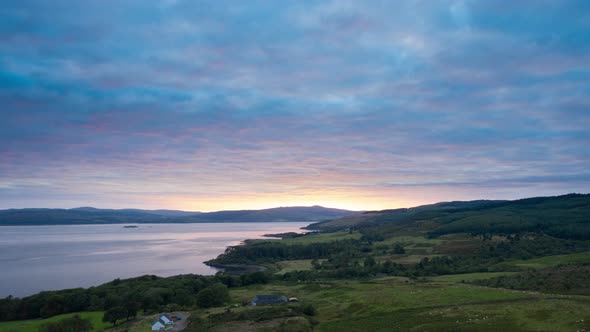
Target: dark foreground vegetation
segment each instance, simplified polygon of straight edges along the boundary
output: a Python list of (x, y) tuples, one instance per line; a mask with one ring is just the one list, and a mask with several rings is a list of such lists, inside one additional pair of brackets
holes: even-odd
[(136, 278), (121, 280), (117, 279), (111, 282), (95, 287), (42, 292), (32, 296), (21, 298), (8, 297), (0, 300), (0, 321), (42, 318), (46, 318), (62, 314), (83, 311), (106, 311), (117, 320), (130, 318), (136, 316), (138, 311), (148, 312), (158, 312), (164, 309), (171, 311), (181, 307), (188, 307), (197, 306), (205, 308), (223, 304), (227, 298), (227, 287), (236, 287), (269, 282), (269, 275), (260, 272), (241, 276), (215, 276), (183, 275), (166, 278), (149, 275)]
[[(69, 312), (101, 311), (116, 324), (146, 324), (139, 317), (163, 311), (187, 310), (192, 312), (188, 331), (230, 331), (234, 330), (289, 331), (442, 330), (471, 331), (590, 330), (590, 240), (588, 229), (590, 222), (590, 195), (571, 195), (508, 202), (500, 201), (450, 202), (412, 209), (379, 211), (317, 224), (313, 227), (324, 231), (305, 235), (279, 234), (282, 240), (253, 240), (227, 249), (225, 253), (208, 263), (215, 266), (263, 266), (265, 271), (238, 275), (220, 273), (215, 276), (188, 275), (165, 278), (150, 276), (114, 281), (97, 287), (41, 293), (21, 299), (7, 298), (0, 301), (0, 320), (43, 318)], [(283, 294), (297, 297), (300, 302), (262, 307), (252, 307), (247, 305), (256, 294)]]

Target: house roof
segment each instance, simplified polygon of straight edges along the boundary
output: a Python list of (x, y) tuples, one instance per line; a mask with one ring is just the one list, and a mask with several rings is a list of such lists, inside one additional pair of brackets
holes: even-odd
[(280, 296), (275, 294), (272, 294), (268, 295), (256, 295), (255, 299), (257, 299), (262, 300), (260, 299), (269, 300), (273, 300), (281, 298), (280, 297)]
[(274, 295), (258, 295), (254, 298), (252, 302), (256, 304), (274, 304), (287, 302), (287, 298), (283, 295), (279, 296), (280, 295), (276, 295), (272, 294)]

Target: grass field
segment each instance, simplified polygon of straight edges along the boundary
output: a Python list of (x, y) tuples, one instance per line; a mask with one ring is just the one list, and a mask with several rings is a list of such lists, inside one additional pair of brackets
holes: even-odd
[(338, 232), (330, 233), (320, 233), (303, 237), (289, 238), (281, 240), (281, 243), (290, 244), (304, 244), (326, 242), (350, 239), (358, 239), (362, 236), (357, 232), (351, 233), (343, 231)]
[(70, 317), (78, 314), (80, 317), (90, 319), (93, 327), (93, 331), (103, 331), (112, 325), (109, 323), (102, 322), (103, 312), (81, 312), (79, 313), (73, 313), (60, 315), (45, 319), (24, 320), (18, 321), (0, 322), (0, 332), (37, 332), (39, 327), (44, 323), (58, 321), (64, 318)]
[(577, 253), (564, 255), (556, 255), (526, 260), (518, 260), (501, 263), (501, 266), (509, 266), (521, 268), (542, 268), (556, 266), (562, 264), (573, 264), (590, 263), (590, 252), (585, 252), (581, 253)]
[[(584, 297), (552, 295), (483, 287), (460, 283), (448, 284), (460, 279), (473, 280), (497, 275), (493, 273), (480, 273), (469, 275), (457, 275), (432, 282), (419, 282), (397, 277), (387, 277), (364, 281), (339, 281), (307, 284), (277, 283), (266, 285), (255, 285), (231, 290), (232, 303), (237, 304), (258, 294), (280, 294), (297, 297), (305, 303), (312, 303), (319, 311), (315, 317), (319, 323), (316, 327), (316, 331), (383, 331), (408, 330), (421, 331), (425, 330), (436, 331), (442, 330), (471, 331), (475, 330), (490, 331), (501, 329), (512, 331), (536, 331), (581, 330), (590, 328), (590, 299)], [(198, 310), (196, 314), (205, 317), (209, 314), (223, 312), (224, 308)], [(240, 306), (231, 310), (238, 312), (251, 308)], [(223, 330), (231, 327), (223, 325), (216, 326), (214, 330)], [(256, 326), (256, 322), (250, 322), (251, 326)]]
[(484, 272), (482, 273), (477, 273), (459, 274), (438, 276), (429, 278), (428, 279), (433, 281), (442, 282), (450, 282), (455, 283), (464, 281), (466, 282), (478, 280), (488, 279), (501, 276), (511, 275), (517, 272)]
[(312, 268), (311, 260), (291, 260), (287, 261), (281, 261), (276, 263), (277, 266), (280, 270), (275, 274), (283, 274), (285, 273), (294, 271), (311, 270)]
[(319, 325), (317, 331), (491, 331), (585, 331), (590, 328), (588, 310), (588, 303), (567, 299), (527, 299), (501, 303), (458, 305), (429, 308), (419, 308), (368, 314), (363, 317), (346, 318)]

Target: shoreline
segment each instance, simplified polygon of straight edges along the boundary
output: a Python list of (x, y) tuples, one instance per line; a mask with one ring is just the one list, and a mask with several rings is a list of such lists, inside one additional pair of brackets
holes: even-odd
[[(215, 241), (219, 245), (214, 245), (208, 250), (198, 247), (188, 248), (190, 252), (180, 256), (181, 262), (188, 260), (189, 264), (186, 269), (178, 269), (178, 271), (161, 271), (130, 268), (130, 272), (136, 271), (140, 273), (113, 273), (111, 278), (101, 278), (87, 277), (85, 273), (80, 273), (83, 282), (79, 282), (71, 278), (59, 282), (51, 281), (55, 276), (49, 277), (38, 287), (26, 287), (27, 277), (17, 277), (22, 274), (19, 269), (26, 269), (32, 265), (19, 264), (15, 262), (7, 267), (15, 277), (11, 280), (7, 279), (1, 293), (21, 298), (29, 297), (44, 291), (57, 291), (76, 288), (89, 288), (99, 286), (118, 278), (123, 279), (130, 279), (146, 275), (154, 275), (165, 278), (181, 275), (191, 274), (205, 276), (213, 276), (220, 272), (231, 274), (242, 274), (268, 270), (264, 266), (239, 266), (231, 264), (227, 266), (219, 264), (207, 264), (206, 262), (214, 259), (223, 254), (227, 248), (244, 243), (251, 239), (265, 239), (264, 235), (268, 233), (288, 232), (292, 230), (302, 232), (301, 227), (306, 226), (308, 222), (300, 223), (287, 222), (275, 223), (262, 223), (242, 222), (240, 223), (211, 223), (211, 227), (222, 229), (224, 234), (228, 234), (228, 241)], [(165, 224), (149, 224), (140, 224), (140, 227), (128, 229), (122, 227), (134, 224), (70, 225), (33, 225), (43, 227), (22, 227), (16, 226), (4, 228), (8, 232), (3, 234), (10, 239), (9, 243), (23, 245), (13, 237), (13, 233), (17, 236), (26, 235), (31, 246), (37, 246), (47, 238), (51, 244), (70, 233), (73, 228), (75, 234), (83, 234), (82, 239), (86, 239), (95, 229), (104, 230), (99, 233), (116, 233), (118, 237), (126, 238), (129, 234), (136, 239), (144, 234), (148, 238), (154, 234), (158, 234), (158, 229), (164, 230), (169, 229), (177, 234), (179, 228)], [(199, 233), (205, 229), (211, 230), (207, 223), (182, 223), (180, 229), (194, 229)], [(41, 267), (47, 264), (43, 259), (28, 262)], [(106, 247), (100, 241), (100, 247), (104, 249), (112, 248), (110, 243), (105, 243)], [(182, 235), (167, 234), (167, 238), (173, 237), (182, 240)], [(64, 243), (55, 246), (68, 247), (72, 244), (64, 239)], [(69, 251), (84, 255), (73, 246)], [(48, 256), (31, 252), (30, 257)], [(29, 236), (29, 230), (34, 230), (34, 237)], [(6, 251), (4, 256), (10, 258), (10, 251)], [(205, 250), (208, 254), (201, 253), (201, 249)], [(178, 256), (174, 260), (178, 262)]]

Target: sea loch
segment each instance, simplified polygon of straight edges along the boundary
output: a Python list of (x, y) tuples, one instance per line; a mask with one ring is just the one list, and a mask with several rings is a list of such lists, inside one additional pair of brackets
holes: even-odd
[(266, 223), (210, 223), (188, 224), (141, 224), (136, 228), (126, 228), (120, 224), (98, 225), (38, 226), (0, 226), (0, 262), (2, 269), (0, 276), (0, 297), (5, 297), (9, 295), (22, 297), (46, 290), (93, 286), (119, 278), (126, 278), (149, 274), (161, 276), (169, 276), (181, 274), (191, 274), (213, 275), (217, 270), (202, 263), (222, 253), (227, 246), (235, 245), (248, 238), (259, 238), (265, 234), (298, 231), (309, 223), (286, 222)]

